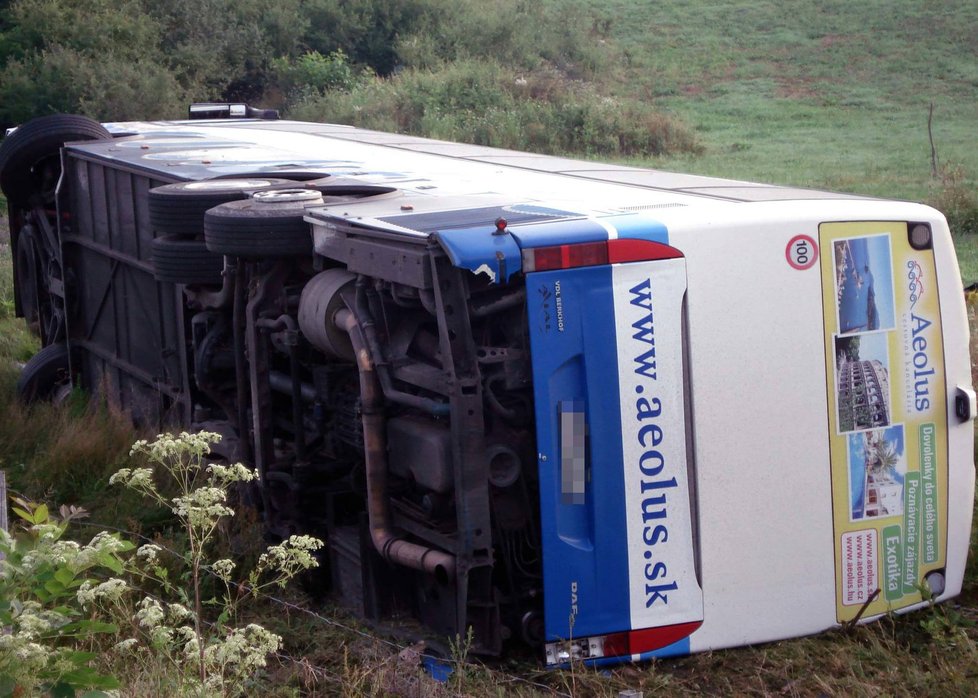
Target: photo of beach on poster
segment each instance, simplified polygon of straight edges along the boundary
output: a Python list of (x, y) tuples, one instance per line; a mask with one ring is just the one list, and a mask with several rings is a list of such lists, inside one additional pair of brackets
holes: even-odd
[(848, 435), (848, 449), (851, 521), (902, 515), (904, 507), (904, 480), (907, 470), (907, 461), (904, 445), (904, 431), (902, 425), (896, 425), (883, 429), (876, 429)]
[(843, 335), (861, 332), (894, 329), (895, 322), (892, 257), (889, 234), (874, 235), (834, 241), (835, 283), (838, 333)]

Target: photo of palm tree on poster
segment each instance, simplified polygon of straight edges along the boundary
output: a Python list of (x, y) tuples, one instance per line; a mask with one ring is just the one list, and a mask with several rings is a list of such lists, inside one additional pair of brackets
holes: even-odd
[(883, 429), (877, 429), (851, 434), (848, 438), (848, 448), (851, 521), (902, 515), (904, 506), (904, 479), (907, 469), (907, 461), (905, 453), (903, 425), (896, 425)]

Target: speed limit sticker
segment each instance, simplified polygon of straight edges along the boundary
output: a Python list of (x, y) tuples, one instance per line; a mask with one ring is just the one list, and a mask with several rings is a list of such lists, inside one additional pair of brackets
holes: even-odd
[(785, 252), (786, 258), (790, 266), (798, 270), (805, 270), (811, 268), (816, 262), (818, 258), (818, 247), (814, 239), (807, 235), (797, 235), (788, 242)]

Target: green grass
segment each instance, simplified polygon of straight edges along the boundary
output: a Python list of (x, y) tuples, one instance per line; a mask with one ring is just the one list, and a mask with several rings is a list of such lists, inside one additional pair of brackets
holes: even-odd
[[(964, 279), (978, 281), (978, 196), (978, 138), (974, 135), (978, 92), (978, 4), (962, 0), (924, 4), (905, 0), (861, 3), (788, 1), (782, 2), (689, 3), (669, 0), (653, 3), (611, 0), (591, 3), (605, 18), (625, 60), (613, 90), (644, 97), (649, 103), (685, 123), (698, 136), (703, 151), (668, 155), (641, 164), (677, 171), (834, 190), (932, 203), (946, 213), (958, 237), (957, 246)], [(932, 132), (940, 175), (956, 170), (955, 202), (963, 195), (967, 207), (948, 206), (948, 179), (933, 176), (928, 116), (933, 104)]]
[(927, 123), (930, 104), (934, 103), (933, 134), (940, 162), (963, 165), (971, 189), (978, 181), (978, 145), (974, 130), (978, 92), (978, 4), (962, 0), (925, 4), (904, 0), (862, 3), (801, 1), (712, 3), (669, 0), (653, 3), (613, 0), (592, 3), (606, 16), (626, 58), (616, 89), (641, 96), (692, 126), (705, 148), (702, 155), (681, 154), (656, 160), (658, 166), (681, 171), (805, 186), (823, 187), (894, 198), (929, 200), (938, 184), (932, 177)]

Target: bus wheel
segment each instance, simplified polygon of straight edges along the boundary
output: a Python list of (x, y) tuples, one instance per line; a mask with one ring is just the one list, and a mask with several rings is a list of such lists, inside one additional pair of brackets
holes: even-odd
[(249, 258), (298, 256), (313, 254), (313, 244), (310, 226), (303, 219), (307, 207), (323, 204), (322, 194), (316, 190), (296, 189), (257, 191), (250, 199), (227, 203), (210, 210), (205, 215), (205, 240), (207, 249), (214, 253)]
[(148, 197), (149, 218), (153, 231), (166, 233), (203, 235), (204, 230), (204, 214), (209, 209), (231, 201), (246, 199), (255, 191), (275, 187), (296, 187), (300, 184), (292, 180), (262, 176), (252, 176), (243, 178), (214, 179), (170, 184), (150, 189)]
[(61, 388), (70, 383), (69, 362), (69, 350), (65, 343), (55, 343), (42, 348), (24, 365), (16, 385), (18, 398), (25, 404), (30, 404), (51, 399), (61, 392)]
[(66, 142), (111, 139), (111, 135), (101, 124), (87, 117), (77, 115), (55, 114), (34, 119), (19, 127), (0, 144), (0, 187), (13, 208), (24, 207), (32, 195), (40, 193), (45, 200), (51, 200), (61, 172), (60, 149)]
[(220, 285), (223, 281), (224, 257), (207, 250), (204, 241), (192, 235), (165, 235), (152, 240), (152, 261), (155, 278), (159, 281), (189, 285), (193, 284)]

